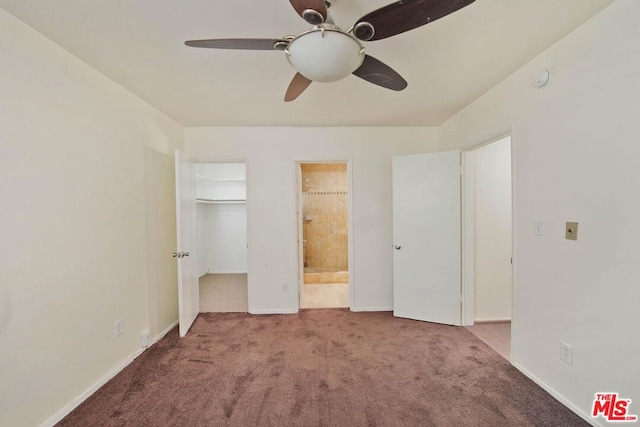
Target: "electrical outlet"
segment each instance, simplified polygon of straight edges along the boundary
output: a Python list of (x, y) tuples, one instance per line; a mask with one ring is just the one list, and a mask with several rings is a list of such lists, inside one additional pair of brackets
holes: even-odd
[(573, 347), (568, 344), (564, 342), (561, 342), (561, 354), (560, 356), (561, 360), (570, 365), (573, 365)]
[(151, 335), (149, 330), (143, 330), (140, 335), (140, 347), (142, 348), (146, 348), (148, 347), (152, 344), (152, 340)]
[(116, 321), (114, 326), (115, 336), (117, 337), (123, 334), (124, 329), (123, 320), (124, 319), (120, 319)]
[(282, 285), (282, 292), (288, 292), (289, 290), (289, 286), (288, 282), (283, 282)]
[(544, 225), (542, 220), (536, 220), (534, 226), (534, 234), (538, 236), (542, 236), (544, 232)]

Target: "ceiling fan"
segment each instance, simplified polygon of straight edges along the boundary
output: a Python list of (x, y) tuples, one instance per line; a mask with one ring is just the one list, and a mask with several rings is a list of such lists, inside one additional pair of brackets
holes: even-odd
[(313, 81), (322, 82), (335, 82), (352, 74), (369, 82), (388, 89), (400, 91), (407, 87), (407, 82), (393, 69), (370, 55), (365, 54), (365, 49), (361, 42), (380, 40), (423, 26), (471, 4), (476, 0), (400, 0), (372, 12), (362, 17), (348, 30), (344, 31), (335, 24), (328, 10), (338, 0), (289, 0), (296, 12), (313, 27), (309, 30), (297, 36), (287, 36), (277, 39), (214, 39), (185, 41), (186, 46), (205, 48), (284, 51), (289, 62), (297, 72), (287, 90), (285, 97), (286, 102), (295, 100)]

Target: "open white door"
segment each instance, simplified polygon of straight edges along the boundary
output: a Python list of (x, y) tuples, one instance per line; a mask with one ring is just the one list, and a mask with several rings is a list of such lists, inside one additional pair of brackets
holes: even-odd
[(199, 312), (199, 286), (197, 268), (196, 213), (195, 164), (187, 159), (180, 151), (175, 150), (176, 192), (177, 252), (173, 255), (177, 258), (178, 268), (179, 318), (179, 328), (180, 336), (184, 337), (197, 316)]
[(393, 224), (394, 252), (393, 264), (394, 296), (394, 316), (412, 319), (460, 326), (461, 318), (461, 223), (460, 152), (454, 151), (395, 157), (393, 159)]

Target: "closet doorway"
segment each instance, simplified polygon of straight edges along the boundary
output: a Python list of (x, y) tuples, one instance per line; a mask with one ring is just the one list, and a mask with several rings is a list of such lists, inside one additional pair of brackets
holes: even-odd
[(196, 168), (197, 233), (200, 312), (248, 312), (247, 222), (246, 163), (197, 163)]
[(471, 331), (504, 357), (510, 360), (512, 307), (512, 244), (513, 234), (512, 205), (512, 173), (511, 136), (506, 136), (464, 152), (465, 166), (465, 269), (466, 293), (468, 298), (465, 313)]
[(345, 162), (298, 162), (298, 189), (297, 193), (298, 207), (298, 251), (300, 275), (300, 308), (337, 308), (350, 306), (349, 240), (350, 214), (350, 194), (349, 164)]

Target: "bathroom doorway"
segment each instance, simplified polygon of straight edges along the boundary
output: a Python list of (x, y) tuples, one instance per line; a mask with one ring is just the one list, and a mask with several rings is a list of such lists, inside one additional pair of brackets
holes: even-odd
[(315, 308), (330, 308), (349, 307), (350, 303), (349, 245), (350, 209), (350, 193), (349, 164), (345, 162), (298, 162), (298, 245), (300, 276), (300, 308), (306, 309)]

